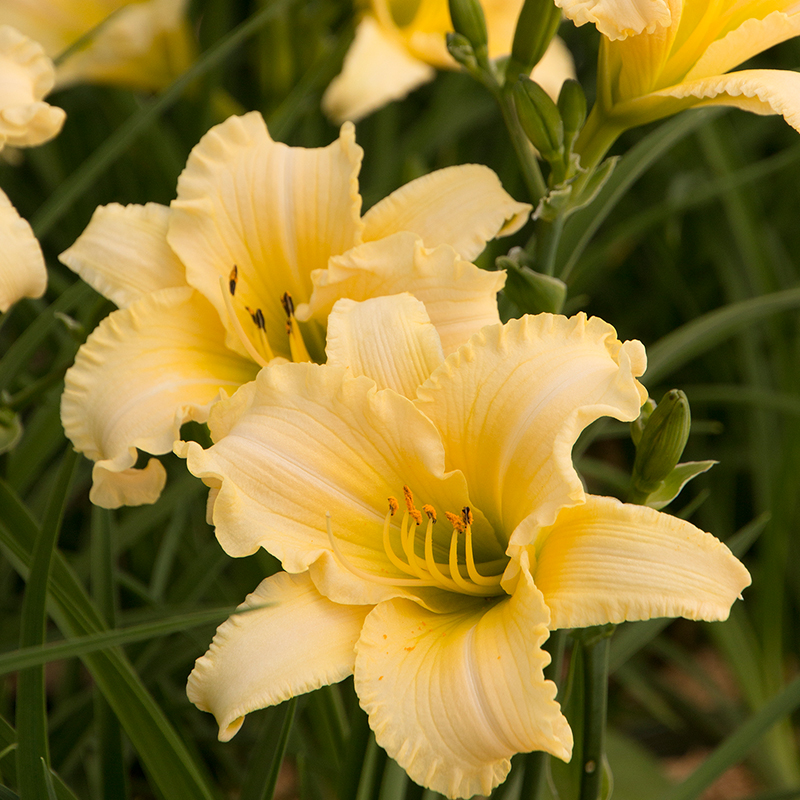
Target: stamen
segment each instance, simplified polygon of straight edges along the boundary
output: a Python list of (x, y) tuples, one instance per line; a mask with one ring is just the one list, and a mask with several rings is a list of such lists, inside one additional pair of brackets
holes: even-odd
[(452, 580), (440, 571), (433, 555), (432, 536), (432, 531), (435, 520), (435, 515), (429, 516), (429, 520), (426, 531), (425, 540), (425, 564), (428, 570), (434, 579), (446, 588), (451, 588), (454, 584)]
[(267, 365), (268, 360), (272, 360), (273, 356), (265, 335), (266, 349), (268, 356), (267, 361), (257, 350), (245, 332), (233, 306), (232, 299), (232, 293), (229, 293), (226, 289), (224, 278), (220, 277), (220, 284), (227, 312), (236, 333), (245, 349), (252, 359), (262, 367)]
[(409, 566), (413, 572), (415, 574), (422, 579), (425, 575), (424, 568), (420, 567), (419, 560), (414, 551), (417, 522), (413, 527), (409, 524), (410, 520), (410, 512), (406, 511), (403, 516), (400, 533), (401, 543)]
[(413, 495), (410, 489), (407, 485), (403, 485), (403, 491), (404, 497), (409, 514), (413, 517), (417, 525), (420, 525), (422, 521), (422, 514), (415, 507), (413, 499)]
[(388, 501), (391, 516), (394, 516), (397, 511), (399, 507), (399, 503), (393, 496), (389, 496)]
[(449, 563), (451, 578), (459, 588), (466, 593), (475, 593), (473, 587), (464, 579), (459, 570), (457, 550), (458, 546), (458, 531), (454, 530), (452, 535), (449, 556)]
[(435, 524), (437, 520), (436, 510), (429, 504), (425, 504), (422, 509), (424, 513), (428, 516), (431, 521)]
[(236, 291), (238, 279), (238, 268), (236, 264), (234, 264), (231, 270), (229, 277), (229, 287), (230, 295), (234, 296)]
[(397, 509), (397, 504), (395, 500), (394, 509), (391, 502), (394, 498), (390, 498), (390, 509), (386, 516), (383, 529), (383, 547), (392, 564), (402, 572), (413, 575), (418, 574), (413, 570), (396, 555), (391, 544), (390, 537), (390, 525), (392, 517)]
[(491, 577), (487, 577), (480, 574), (477, 570), (475, 563), (472, 542), (472, 528), (471, 523), (472, 519), (472, 515), (467, 507), (465, 511), (470, 512), (464, 517), (470, 519), (470, 523), (466, 527), (466, 541), (465, 545), (467, 570), (470, 578), (475, 584), (482, 586), (499, 586), (503, 575), (498, 575)]
[(290, 294), (287, 292), (281, 297), (281, 302), (287, 317), (286, 329), (289, 337), (290, 350), (293, 362), (309, 362), (312, 360), (306, 347), (294, 313), (294, 304)]
[(342, 566), (358, 577), (368, 581), (386, 585), (397, 586), (435, 586), (434, 581), (422, 581), (416, 578), (405, 579), (401, 578), (391, 578), (375, 575), (360, 569), (349, 562), (341, 551), (332, 532), (330, 512), (326, 512), (326, 528), (329, 540), (335, 556)]
[(463, 533), (465, 529), (464, 524), (462, 518), (455, 514), (451, 512), (445, 512), (446, 517), (453, 527), (456, 532)]

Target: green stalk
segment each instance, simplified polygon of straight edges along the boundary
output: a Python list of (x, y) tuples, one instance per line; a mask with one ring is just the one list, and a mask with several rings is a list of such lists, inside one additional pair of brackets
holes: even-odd
[(615, 626), (604, 626), (593, 630), (588, 636), (581, 637), (581, 646), (584, 652), (585, 709), (584, 714), (583, 767), (581, 777), (580, 800), (598, 800), (601, 792), (605, 757), (605, 731), (606, 723), (610, 641)]
[(506, 90), (497, 90), (495, 94), (508, 132), (518, 160), (522, 174), (526, 184), (531, 202), (535, 205), (548, 191), (532, 145), (525, 134), (518, 119), (511, 92)]

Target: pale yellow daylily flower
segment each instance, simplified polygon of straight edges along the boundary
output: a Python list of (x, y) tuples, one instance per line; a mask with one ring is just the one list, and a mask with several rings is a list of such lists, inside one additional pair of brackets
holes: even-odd
[(619, 16), (620, 28), (601, 39), (598, 72), (598, 99), (577, 146), (585, 163), (594, 163), (623, 130), (674, 114), (685, 108), (718, 105), (733, 106), (759, 114), (781, 114), (795, 129), (800, 130), (800, 73), (785, 70), (751, 69), (728, 73), (731, 69), (767, 49), (800, 33), (800, 13), (795, 4), (782, 0), (749, 0), (745, 2), (700, 0), (660, 0), (667, 10), (666, 20), (649, 32), (623, 38), (626, 31)]
[(186, 15), (188, 0), (4, 0), (0, 5), (0, 24), (9, 24), (40, 43), (51, 58), (59, 57), (88, 33), (91, 37), (78, 47), (57, 67), (57, 83), (59, 87), (80, 82), (104, 83), (145, 90), (160, 89), (188, 68), (195, 49)]
[(225, 621), (188, 680), (188, 698), (216, 716), (221, 741), (234, 736), (247, 713), (354, 674), (355, 688), (377, 740), (415, 781), (449, 797), (485, 795), (506, 777), (513, 753), (540, 749), (569, 760), (573, 737), (543, 671), (550, 658), (541, 648), (550, 630), (675, 615), (712, 620), (724, 619), (750, 576), (723, 544), (689, 523), (647, 508), (586, 494), (571, 462), (571, 449), (583, 427), (602, 416), (634, 420), (647, 393), (636, 379), (645, 370), (645, 350), (638, 341), (619, 342), (612, 327), (596, 318), (541, 315), (485, 327), (446, 359), (424, 305), (407, 294), (362, 301), (340, 300), (329, 317), (327, 364), (272, 364), (231, 398), (215, 405), (208, 422), (215, 444), (206, 450), (196, 443), (182, 443), (176, 450), (211, 488), (209, 513), (222, 547), (232, 556), (245, 556), (263, 547), (280, 559), (286, 571), (268, 578), (244, 602), (251, 611)]
[(53, 88), (55, 77), (54, 67), (40, 45), (9, 25), (0, 24), (0, 151), (6, 145), (17, 147), (26, 147), (40, 145), (59, 134), (65, 118), (64, 111), (47, 103), (42, 100)]
[[(493, 237), (517, 231), (528, 218), (531, 206), (513, 201), (491, 170), (478, 164), (447, 168), (413, 181), (377, 204), (362, 218), (357, 179), (363, 154), (349, 122), (330, 146), (317, 149), (294, 148), (272, 141), (261, 115), (255, 112), (225, 121), (209, 131), (191, 153), (171, 206), (109, 206), (98, 208), (85, 232), (60, 259), (120, 308), (100, 324), (81, 349), (67, 376), (61, 411), (64, 429), (76, 448), (94, 461), (92, 501), (107, 508), (155, 501), (164, 485), (165, 471), (155, 458), (145, 470), (134, 469), (138, 450), (155, 455), (170, 452), (185, 420), (204, 421), (220, 391), (230, 394), (274, 358), (301, 360), (323, 355), (327, 309), (338, 297), (368, 297), (408, 290), (425, 302), (449, 352), (483, 325), (498, 321), (496, 295), (506, 279), (503, 273), (482, 271), (470, 262)], [(324, 284), (317, 298), (314, 283)]]
[(11, 305), (23, 297), (38, 298), (44, 294), (47, 282), (46, 266), (40, 246), (29, 224), (18, 213), (4, 192), (0, 189), (0, 312), (6, 312)]
[[(414, 89), (434, 79), (436, 69), (455, 69), (458, 65), (446, 50), (445, 35), (453, 30), (446, 0), (372, 0), (357, 28), (354, 41), (346, 56), (341, 73), (329, 86), (322, 100), (323, 109), (328, 116), (338, 121), (361, 119), (389, 102), (401, 99)], [(489, 38), (489, 55), (493, 58), (510, 54), (516, 23), (524, 0), (483, 0)], [(552, 96), (556, 97), (564, 80), (575, 77), (573, 60), (562, 40), (555, 38), (531, 76)]]

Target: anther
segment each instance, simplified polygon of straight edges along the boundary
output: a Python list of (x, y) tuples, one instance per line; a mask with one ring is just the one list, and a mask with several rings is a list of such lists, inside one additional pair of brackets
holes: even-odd
[(408, 510), (409, 516), (415, 520), (416, 525), (420, 525), (422, 521), (422, 513), (414, 507), (413, 495), (410, 489), (407, 485), (403, 485), (403, 490), (405, 502)]
[(451, 524), (456, 532), (463, 533), (465, 529), (464, 523), (461, 517), (451, 512), (444, 512), (447, 519)]
[(436, 512), (433, 506), (429, 504), (424, 504), (422, 510), (435, 525), (437, 518)]
[(294, 304), (290, 294), (286, 291), (281, 298), (281, 303), (284, 310), (287, 316), (290, 320), (294, 315), (295, 311)]
[(251, 317), (254, 323), (259, 330), (265, 331), (265, 319), (262, 310), (258, 307), (254, 312), (250, 307), (246, 306), (245, 307), (246, 310)]
[(236, 264), (234, 264), (231, 270), (229, 277), (229, 289), (231, 296), (234, 296), (236, 291), (238, 279), (238, 268)]
[(390, 515), (393, 516), (395, 515), (399, 507), (399, 503), (393, 496), (389, 496), (388, 503), (390, 511)]
[(469, 506), (465, 506), (462, 510), (462, 519), (465, 526), (471, 526), (473, 522), (473, 515)]

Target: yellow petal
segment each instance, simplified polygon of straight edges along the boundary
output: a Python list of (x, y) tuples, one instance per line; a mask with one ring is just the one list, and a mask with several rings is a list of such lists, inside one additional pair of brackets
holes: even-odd
[(638, 341), (618, 342), (614, 328), (596, 317), (539, 314), (484, 329), (447, 360), (420, 389), (415, 405), (438, 426), (445, 444), (448, 468), (464, 471), (473, 499), (496, 529), (511, 537), (511, 544), (527, 544), (538, 526), (551, 525), (561, 507), (581, 502), (585, 495), (571, 460), (571, 450), (581, 430), (600, 416), (611, 416), (621, 420), (635, 420), (647, 393), (635, 378), (644, 372), (646, 360), (643, 346)]
[[(105, 486), (101, 497), (112, 497), (113, 473), (121, 473), (118, 500), (125, 504), (134, 504), (141, 495), (141, 488), (127, 472), (137, 461), (137, 448), (155, 455), (170, 452), (183, 423), (191, 419), (204, 422), (209, 408), (223, 387), (230, 391), (254, 377), (256, 366), (224, 347), (224, 331), (212, 307), (200, 295), (188, 288), (167, 289), (148, 295), (124, 309), (112, 313), (99, 325), (79, 351), (73, 367), (67, 372), (61, 407), (63, 427), (77, 450), (98, 463)], [(124, 490), (130, 485), (135, 491), (131, 497)]]
[(758, 70), (739, 71), (725, 75), (690, 81), (652, 94), (648, 97), (682, 98), (690, 100), (684, 107), (690, 105), (696, 107), (712, 105), (728, 105), (761, 115), (780, 114), (794, 128), (800, 132), (800, 73), (783, 70)]
[(464, 260), (448, 245), (441, 245), (433, 250), (426, 249), (419, 238), (411, 233), (399, 233), (352, 249), (342, 256), (331, 259), (328, 269), (314, 273), (314, 293), (309, 304), (298, 308), (298, 319), (326, 318), (337, 300), (344, 297), (358, 301), (407, 291), (424, 303), (430, 319), (439, 334), (445, 355), (450, 353), (482, 327), (499, 321), (496, 298), (497, 293), (505, 283), (505, 272), (487, 272)]
[(252, 610), (232, 616), (219, 627), (207, 653), (197, 661), (188, 681), (187, 695), (200, 709), (213, 713), (219, 725), (219, 740), (228, 741), (239, 731), (246, 713), (282, 702), (292, 697), (344, 679), (352, 674), (355, 657), (354, 648), (370, 606), (336, 605), (320, 595), (306, 574), (294, 575), (280, 573), (264, 580), (239, 608)]
[(390, 102), (401, 99), (417, 87), (432, 80), (435, 76), (435, 69), (410, 54), (400, 38), (385, 31), (373, 17), (367, 15), (357, 26), (355, 38), (344, 60), (342, 72), (331, 82), (322, 98), (322, 111), (336, 122), (347, 120), (357, 121)]
[(169, 208), (155, 203), (124, 206), (114, 203), (96, 209), (88, 226), (72, 246), (59, 256), (60, 260), (94, 288), (122, 309), (146, 294), (160, 289), (187, 286), (183, 266), (169, 246), (166, 239)]
[(88, 32), (104, 19), (109, 18), (98, 30), (87, 47), (79, 49), (59, 66), (57, 76), (59, 86), (82, 82), (105, 83), (143, 90), (157, 90), (167, 85), (186, 70), (191, 62), (196, 48), (187, 17), (188, 0), (148, 0), (144, 2), (127, 3), (116, 0), (101, 3), (70, 0), (60, 0), (59, 5), (72, 7), (72, 14), (78, 17), (71, 25), (80, 24), (80, 34)]
[(517, 202), (505, 192), (495, 173), (486, 166), (471, 164), (450, 167), (432, 172), (403, 186), (375, 205), (364, 216), (364, 242), (374, 241), (398, 232), (409, 231), (420, 237), (426, 248), (434, 248), (441, 244), (449, 244), (467, 261), (474, 260), (483, 250), (489, 240), (516, 232), (528, 221), (531, 205)]
[(379, 389), (390, 388), (409, 398), (415, 397), (417, 389), (444, 359), (440, 339), (430, 320), (423, 304), (408, 294), (371, 299), (360, 303), (345, 299), (337, 302), (328, 320), (327, 364), (346, 367), (353, 376), (365, 375), (375, 381)]
[(745, 61), (775, 45), (794, 37), (800, 34), (800, 14), (789, 15), (781, 11), (776, 11), (761, 19), (749, 19), (722, 38), (712, 43), (686, 76), (684, 82), (714, 76), (722, 75)]
[(39, 298), (44, 294), (47, 283), (47, 273), (41, 248), (29, 224), (18, 213), (4, 192), (0, 189), (0, 312), (6, 312), (11, 305), (23, 297)]
[(45, 54), (40, 44), (7, 25), (0, 25), (0, 149), (5, 145), (24, 147), (39, 145), (51, 139), (59, 133), (66, 117), (63, 110), (49, 105), (42, 100), (53, 88), (55, 76), (53, 64)]
[(92, 487), (90, 491), (90, 502), (104, 508), (118, 508), (122, 506), (135, 506), (156, 503), (166, 483), (166, 471), (159, 460), (151, 457), (144, 469), (131, 468), (118, 471), (106, 469), (102, 463), (95, 463), (92, 472)]
[(353, 126), (346, 122), (338, 139), (326, 148), (308, 149), (292, 147), (272, 141), (260, 113), (252, 112), (241, 117), (233, 117), (210, 130), (193, 150), (178, 183), (178, 199), (172, 202), (168, 241), (185, 265), (188, 282), (210, 299), (228, 326), (230, 347), (238, 347), (236, 334), (232, 334), (219, 279), (227, 283), (234, 265), (238, 271), (238, 283), (234, 299), (243, 328), (252, 324), (247, 308), (262, 311), (269, 343), (276, 355), (290, 357), (282, 295), (287, 291), (297, 305), (310, 299), (312, 270), (325, 267), (330, 256), (341, 254), (360, 241), (360, 200), (357, 178), (363, 152), (355, 143)]
[[(213, 433), (218, 433), (217, 417), (223, 417), (226, 434), (207, 451), (190, 442), (182, 451), (190, 471), (215, 487), (211, 514), (221, 546), (232, 556), (249, 555), (262, 546), (280, 559), (287, 572), (302, 572), (325, 556), (331, 556), (313, 576), (321, 592), (336, 602), (371, 603), (405, 592), (357, 577), (334, 558), (325, 516), (330, 513), (332, 533), (349, 563), (381, 579), (409, 577), (392, 565), (383, 547), (382, 532), (391, 497), (403, 499), (403, 485), (410, 486), (419, 509), (426, 503), (433, 505), (441, 517), (470, 503), (463, 474), (444, 474), (444, 453), (437, 429), (407, 399), (391, 391), (377, 391), (374, 382), (366, 377), (350, 378), (342, 366), (299, 364), (269, 365), (259, 373), (255, 388), (216, 405), (210, 418)], [(503, 556), (488, 526), (476, 510), (476, 537), (486, 560)], [(444, 519), (436, 530), (439, 561), (445, 563), (451, 532)], [(400, 510), (391, 523), (392, 537), (396, 536), (403, 514)]]
[(588, 495), (585, 505), (562, 510), (552, 528), (543, 532), (536, 546), (535, 582), (551, 611), (551, 628), (579, 628), (594, 625), (652, 618), (682, 616), (691, 619), (722, 620), (727, 618), (732, 604), (750, 582), (749, 573), (722, 542), (687, 522), (646, 507), (623, 504), (612, 498)]
[(450, 798), (486, 795), (505, 778), (510, 767), (509, 758), (516, 753), (542, 749), (568, 761), (572, 746), (572, 733), (555, 700), (556, 686), (543, 678), (543, 669), (551, 658), (540, 648), (548, 636), (549, 615), (540, 593), (526, 572), (512, 597), (491, 602), (470, 600), (458, 613), (433, 614), (402, 598), (381, 603), (368, 616), (356, 648), (355, 685), (361, 705), (368, 713), (377, 741), (418, 783)]
[(601, 34), (613, 41), (644, 33), (652, 33), (662, 27), (668, 27), (671, 22), (670, 8), (667, 0), (557, 0), (556, 5), (564, 10), (564, 15), (578, 26), (588, 23), (594, 23)]

